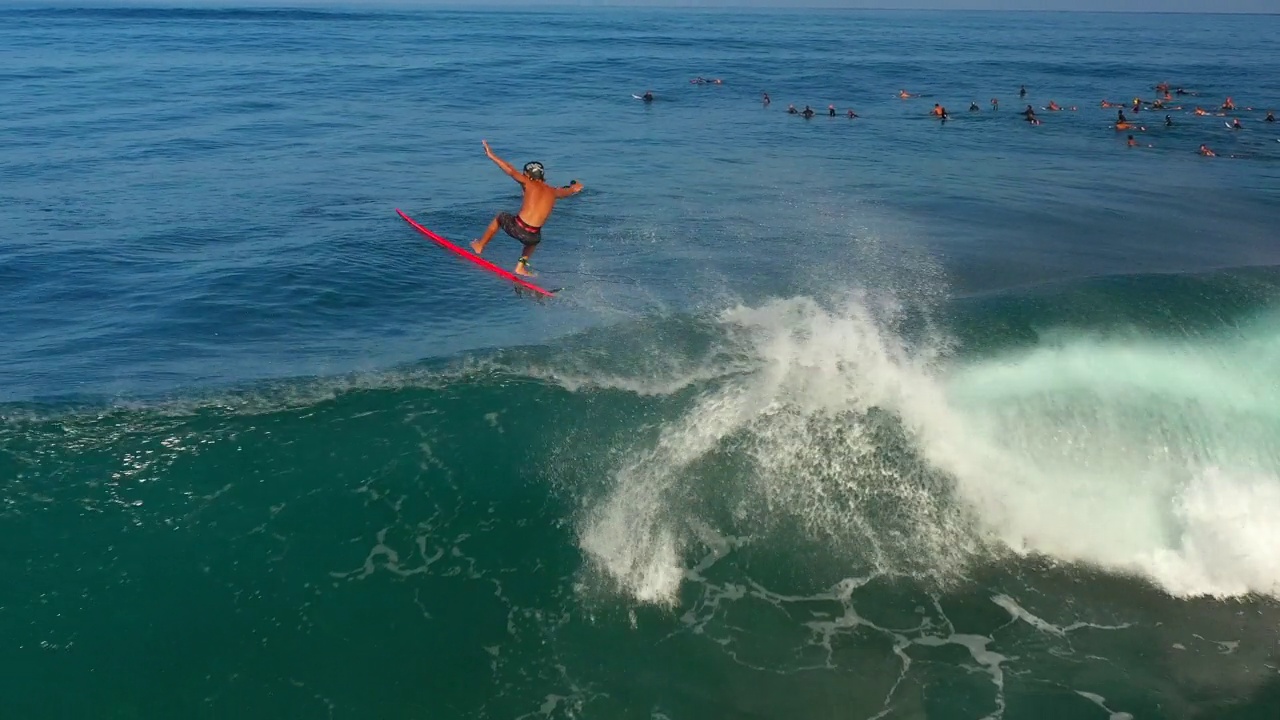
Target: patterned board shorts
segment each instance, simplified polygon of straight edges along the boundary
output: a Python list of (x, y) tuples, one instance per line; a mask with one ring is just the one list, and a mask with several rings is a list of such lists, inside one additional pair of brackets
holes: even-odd
[(510, 236), (526, 245), (537, 245), (541, 240), (540, 229), (528, 225), (517, 216), (505, 212), (498, 215), (499, 226)]

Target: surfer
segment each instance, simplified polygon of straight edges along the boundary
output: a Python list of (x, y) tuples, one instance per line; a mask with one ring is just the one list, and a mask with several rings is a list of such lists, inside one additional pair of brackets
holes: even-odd
[(1165, 118), (1165, 126), (1168, 127), (1172, 127), (1174, 124), (1170, 115), (1166, 115)]
[(970, 112), (980, 112), (980, 109), (976, 101), (971, 101), (969, 109)]
[(762, 94), (763, 96), (763, 105), (767, 107), (771, 104), (771, 99), (767, 92), (766, 92)]
[(990, 102), (991, 107), (992, 111), (998, 111), (999, 107), (999, 103), (998, 98), (992, 98)]
[(1198, 151), (1200, 155), (1208, 157), (1216, 157), (1216, 153), (1210, 149), (1205, 144), (1201, 144)]
[(798, 114), (798, 110), (795, 108), (794, 104), (788, 104), (787, 114)]
[(647, 90), (641, 97), (641, 98), (645, 103), (654, 101), (654, 96), (651, 90)]
[(1127, 147), (1137, 147), (1138, 143), (1133, 135), (1128, 135), (1127, 140)]
[(836, 117), (837, 113), (836, 108), (833, 103), (828, 106), (828, 113), (829, 117)]
[(1264, 119), (1264, 122), (1274, 123), (1276, 120), (1274, 113), (1274, 111), (1268, 111)]
[(848, 109), (847, 114), (848, 119), (855, 119), (860, 117), (855, 113), (853, 109)]
[(811, 118), (816, 114), (807, 104), (801, 114), (806, 120)]
[(499, 228), (522, 243), (523, 250), (514, 272), (526, 276), (535, 275), (529, 267), (529, 258), (541, 240), (541, 229), (551, 213), (557, 200), (577, 194), (585, 187), (574, 179), (567, 187), (554, 187), (546, 183), (543, 164), (535, 161), (527, 163), (521, 173), (495, 154), (486, 141), (482, 141), (487, 157), (512, 178), (522, 185), (524, 192), (522, 206), (518, 214), (500, 213), (492, 220), (481, 238), (471, 243), (471, 248), (480, 256)]
[(1019, 96), (1021, 98), (1025, 98), (1027, 91), (1025, 87), (1025, 85), (1024, 85), (1020, 87)]

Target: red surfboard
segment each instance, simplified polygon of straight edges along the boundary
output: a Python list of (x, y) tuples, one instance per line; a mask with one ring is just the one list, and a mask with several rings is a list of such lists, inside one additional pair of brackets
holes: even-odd
[(421, 225), (400, 210), (396, 209), (397, 214), (416, 230), (425, 236), (451, 251), (489, 271), (515, 284), (518, 289), (522, 288), (531, 291), (539, 297), (552, 297), (555, 291), (549, 291), (530, 282), (513, 273), (501, 268), (478, 255), (453, 243)]

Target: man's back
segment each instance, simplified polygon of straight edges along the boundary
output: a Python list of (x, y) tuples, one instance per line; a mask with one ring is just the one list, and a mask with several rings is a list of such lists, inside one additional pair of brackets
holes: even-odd
[(545, 222), (553, 210), (557, 197), (556, 190), (541, 180), (526, 179), (523, 183), (524, 191), (524, 197), (519, 216), (524, 222), (536, 227), (541, 227)]

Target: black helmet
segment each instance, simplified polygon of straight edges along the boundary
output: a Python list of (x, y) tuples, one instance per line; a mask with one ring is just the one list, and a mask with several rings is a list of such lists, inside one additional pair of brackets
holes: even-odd
[(539, 162), (535, 161), (531, 161), (524, 166), (523, 173), (527, 176), (533, 179), (540, 180), (544, 179), (544, 166)]

